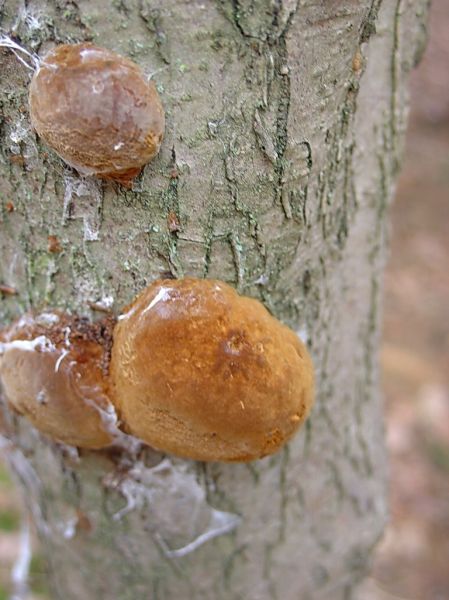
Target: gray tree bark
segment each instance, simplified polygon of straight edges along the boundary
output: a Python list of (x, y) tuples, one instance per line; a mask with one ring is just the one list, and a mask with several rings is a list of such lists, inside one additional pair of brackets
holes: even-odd
[[(280, 454), (249, 464), (201, 464), (165, 456), (138, 444), (124, 446), (119, 452), (81, 451), (53, 443), (3, 408), (5, 429), (2, 445), (35, 521), (48, 563), (50, 584), (55, 598), (112, 599), (297, 600), (350, 598), (363, 573), (386, 520), (385, 465), (377, 363), (381, 278), (385, 258), (387, 211), (397, 173), (404, 136), (407, 74), (419, 58), (425, 39), (427, 0), (79, 0), (2, 0), (0, 27), (30, 51), (43, 53), (56, 43), (89, 40), (133, 58), (156, 82), (167, 112), (167, 131), (161, 154), (147, 167), (132, 191), (81, 177), (41, 144), (31, 130), (27, 110), (28, 73), (11, 52), (0, 50), (0, 174), (0, 283), (4, 292), (0, 305), (0, 319), (4, 325), (30, 309), (60, 308), (96, 318), (92, 305), (112, 303), (117, 312), (149, 282), (166, 274), (218, 278), (263, 301), (272, 312), (307, 339), (317, 371), (317, 401), (310, 421)], [(47, 236), (57, 236), (63, 252), (49, 252)], [(171, 212), (180, 220), (180, 231), (169, 231)]]

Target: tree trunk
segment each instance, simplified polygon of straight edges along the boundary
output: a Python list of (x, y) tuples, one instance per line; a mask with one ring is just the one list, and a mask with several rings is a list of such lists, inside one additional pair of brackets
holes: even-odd
[[(55, 43), (89, 40), (133, 58), (156, 82), (168, 115), (163, 149), (131, 190), (80, 177), (44, 146), (31, 131), (27, 107), (28, 72), (8, 50), (1, 51), (0, 283), (18, 291), (1, 298), (0, 319), (4, 325), (30, 309), (60, 308), (96, 318), (91, 304), (112, 302), (116, 313), (150, 281), (167, 275), (218, 278), (257, 298), (308, 341), (316, 369), (317, 397), (313, 415), (295, 439), (278, 455), (248, 464), (206, 464), (177, 459), (134, 444), (118, 452), (80, 451), (53, 443), (3, 408), (9, 431), (2, 444), (35, 521), (48, 563), (49, 581), (55, 598), (78, 599), (331, 600), (350, 597), (386, 522), (385, 458), (378, 384), (377, 350), (379, 337), (381, 277), (385, 258), (387, 213), (404, 140), (406, 77), (421, 53), (425, 36), (427, 0), (115, 0), (1, 0), (1, 28), (28, 50), (43, 53)], [(172, 212), (179, 218), (180, 231), (170, 231), (167, 221)], [(62, 252), (48, 250), (48, 235), (57, 236)]]

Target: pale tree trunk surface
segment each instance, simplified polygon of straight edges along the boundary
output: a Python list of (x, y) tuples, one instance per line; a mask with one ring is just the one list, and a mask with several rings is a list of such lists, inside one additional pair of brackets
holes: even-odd
[[(297, 600), (350, 598), (386, 520), (385, 463), (377, 367), (380, 289), (386, 242), (386, 216), (403, 145), (407, 75), (418, 59), (425, 39), (427, 0), (80, 0), (2, 0), (0, 27), (26, 48), (42, 55), (56, 43), (90, 40), (133, 58), (156, 82), (167, 112), (167, 130), (161, 153), (146, 169), (132, 191), (81, 178), (41, 144), (31, 130), (27, 110), (28, 72), (9, 51), (1, 51), (0, 283), (17, 288), (17, 295), (3, 295), (0, 306), (0, 321), (5, 324), (29, 309), (64, 308), (95, 318), (88, 304), (113, 299), (116, 312), (150, 281), (165, 275), (218, 278), (263, 301), (273, 313), (307, 338), (317, 370), (317, 402), (311, 419), (299, 435), (279, 454), (247, 465), (195, 463), (132, 447), (117, 453), (76, 451), (47, 441), (22, 420), (6, 414), (14, 429), (2, 443), (36, 523), (48, 562), (50, 583), (55, 599), (112, 599)], [(170, 233), (166, 220), (171, 211), (178, 215), (182, 230)], [(48, 252), (47, 235), (57, 235), (64, 251)]]

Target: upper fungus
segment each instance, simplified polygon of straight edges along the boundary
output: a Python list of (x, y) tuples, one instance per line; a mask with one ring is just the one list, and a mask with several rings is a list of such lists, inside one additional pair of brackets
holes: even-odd
[(313, 403), (313, 366), (307, 350), (294, 332), (272, 317), (260, 302), (237, 294), (234, 289), (222, 282), (211, 280), (182, 279), (156, 281), (143, 291), (120, 318), (115, 328), (110, 367), (111, 383), (111, 398), (127, 431), (156, 448), (184, 457), (207, 461), (250, 461), (273, 453), (289, 440), (307, 416)]
[(109, 50), (86, 43), (57, 46), (44, 57), (31, 82), (29, 98), (31, 119), (33, 126), (41, 138), (69, 164), (81, 173), (114, 180), (128, 186), (141, 170), (158, 152), (163, 138), (165, 122), (164, 111), (154, 83), (146, 80), (140, 68), (133, 62)]
[(58, 313), (45, 313), (36, 317), (26, 315), (0, 334), (0, 377), (7, 401), (15, 411), (27, 417), (37, 429), (58, 441), (79, 447), (97, 449), (111, 444), (113, 440), (108, 427), (108, 420), (113, 409), (107, 397), (107, 380), (105, 376), (105, 362), (107, 369), (108, 349), (97, 334), (96, 328), (85, 320)]

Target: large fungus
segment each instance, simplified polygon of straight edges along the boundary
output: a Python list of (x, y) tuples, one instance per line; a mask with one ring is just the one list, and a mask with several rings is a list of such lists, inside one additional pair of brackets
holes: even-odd
[(114, 180), (128, 186), (146, 164), (158, 153), (164, 132), (165, 120), (163, 107), (153, 82), (148, 82), (141, 70), (135, 63), (109, 50), (86, 43), (57, 46), (44, 57), (31, 82), (29, 99), (32, 124), (40, 137), (70, 165), (81, 173)]
[(109, 348), (98, 333), (98, 328), (85, 320), (58, 313), (45, 313), (36, 317), (26, 315), (0, 335), (0, 378), (7, 401), (16, 412), (27, 417), (37, 429), (57, 441), (84, 448), (98, 449), (109, 445), (113, 441), (107, 425), (114, 410), (107, 397), (107, 381), (106, 374)]
[(184, 457), (206, 461), (250, 461), (274, 453), (293, 436), (310, 411), (313, 401), (313, 366), (307, 350), (296, 334), (272, 316), (259, 301), (238, 295), (234, 289), (220, 281), (184, 279), (156, 281), (143, 291), (120, 318), (115, 328), (110, 368), (111, 380), (111, 398), (127, 431), (160, 450)]

